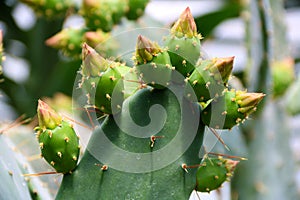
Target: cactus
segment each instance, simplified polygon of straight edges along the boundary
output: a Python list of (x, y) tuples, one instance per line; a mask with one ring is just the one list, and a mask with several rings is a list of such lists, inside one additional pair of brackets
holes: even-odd
[(191, 13), (189, 8), (187, 7), (185, 11), (181, 14), (179, 18), (171, 29), (170, 34), (165, 39), (166, 46), (168, 47), (168, 51), (171, 59), (172, 64), (175, 66), (176, 70), (184, 76), (188, 76), (194, 69), (194, 67), (200, 56), (200, 43), (201, 35), (197, 33), (197, 28), (193, 17)]
[(85, 20), (87, 27), (91, 29), (92, 30), (101, 29), (106, 32), (111, 31), (113, 27), (113, 25), (119, 23), (121, 19), (122, 16), (125, 15), (126, 8), (127, 4), (126, 5), (127, 1), (117, 0), (112, 1), (102, 0), (84, 0), (83, 3), (82, 7), (81, 12)]
[(38, 111), (39, 126), (35, 128), (39, 142), (41, 150), (41, 156), (43, 156), (47, 162), (53, 166), (57, 172), (64, 173), (70, 173), (76, 166), (78, 159), (80, 146), (79, 145), (79, 139), (70, 123), (64, 120), (53, 110), (45, 103), (43, 101), (39, 100), (37, 113)]
[(202, 160), (200, 167), (198, 168), (197, 175), (197, 181), (196, 190), (202, 192), (209, 192), (218, 188), (226, 181), (229, 181), (231, 176), (232, 176), (236, 166), (239, 162), (240, 161), (236, 161), (229, 159), (225, 159), (221, 157), (216, 158), (212, 158), (206, 157), (206, 158)]
[(71, 0), (46, 0), (48, 1), (40, 0), (21, 0), (21, 1), (29, 6), (35, 11), (38, 16), (44, 16), (49, 19), (60, 17), (62, 17), (66, 14), (67, 10), (73, 7), (74, 7), (74, 2)]
[[(85, 43), (83, 46), (83, 63), (80, 71), (82, 78), (78, 88), (83, 88), (84, 92), (87, 97), (87, 104), (93, 107), (95, 107), (101, 112), (107, 114), (114, 114), (118, 113), (121, 109), (122, 103), (128, 95), (125, 91), (124, 81), (125, 77), (130, 76), (133, 70), (121, 63), (108, 60), (105, 59), (101, 56), (92, 48)], [(112, 105), (111, 99), (114, 94), (115, 100)]]
[(248, 93), (244, 91), (225, 90), (222, 96), (213, 101), (203, 110), (203, 114), (201, 117), (202, 121), (204, 124), (217, 129), (230, 129), (234, 126), (240, 123), (245, 121), (251, 113), (255, 111), (258, 104), (265, 95), (261, 93)]
[(188, 81), (192, 86), (199, 102), (205, 102), (211, 99), (216, 97), (221, 96), (226, 87), (233, 67), (233, 63), (234, 57), (227, 58), (216, 58), (209, 60), (200, 60), (195, 67), (195, 69), (191, 75), (191, 76), (187, 78)]
[(63, 55), (68, 56), (66, 57), (80, 58), (81, 53), (82, 45), (85, 42), (90, 45), (97, 49), (98, 52), (106, 56), (110, 56), (116, 47), (113, 40), (111, 45), (111, 43), (102, 43), (110, 37), (110, 33), (104, 33), (103, 31), (99, 30), (92, 32), (94, 31), (89, 31), (85, 28), (65, 28), (50, 38), (46, 40), (46, 45), (53, 47), (62, 51)]
[(149, 1), (150, 0), (128, 0), (128, 10), (126, 12), (126, 17), (130, 20), (135, 20), (139, 18), (139, 17), (143, 15), (144, 11), (146, 6)]
[(292, 58), (285, 58), (284, 60), (278, 61), (273, 61), (273, 63), (271, 65), (271, 73), (273, 80), (273, 96), (276, 97), (282, 96), (294, 80), (295, 78), (294, 66), (294, 62)]
[[(80, 73), (81, 77), (78, 87), (91, 96), (90, 103), (108, 115), (101, 125), (95, 128), (86, 150), (79, 164), (71, 175), (66, 173), (56, 199), (65, 199), (74, 196), (78, 198), (84, 198), (88, 195), (90, 199), (107, 199), (112, 197), (116, 199), (187, 199), (193, 190), (208, 192), (218, 188), (231, 176), (238, 161), (220, 158), (204, 158), (202, 162), (198, 155), (203, 139), (205, 125), (210, 125), (221, 116), (225, 117), (225, 125), (217, 128), (231, 128), (237, 124), (237, 118), (244, 119), (255, 110), (257, 105), (264, 95), (260, 93), (249, 93), (242, 91), (229, 90), (227, 84), (232, 67), (233, 57), (227, 58), (217, 58), (209, 60), (200, 60), (200, 45), (198, 56), (189, 62), (192, 71), (183, 70), (182, 61), (185, 60), (184, 55), (190, 55), (189, 47), (196, 39), (199, 43), (199, 37), (192, 24), (193, 20), (188, 7), (171, 30), (186, 34), (186, 39), (176, 38), (177, 42), (185, 48), (184, 54), (178, 55), (166, 50), (144, 36), (138, 36), (134, 59), (135, 65), (132, 69), (123, 64), (103, 58), (92, 48), (85, 44), (83, 46), (83, 61)], [(197, 96), (203, 96), (204, 91), (194, 88), (194, 80), (207, 86), (209, 80), (214, 84), (222, 86), (222, 90), (212, 97), (207, 97), (208, 101), (204, 103), (199, 101)], [(193, 70), (199, 72), (195, 61), (199, 60), (199, 66), (206, 66), (208, 73), (199, 73), (191, 78), (195, 79), (190, 83), (188, 76)], [(135, 82), (137, 87), (132, 89), (128, 96), (125, 96), (127, 82)], [(176, 72), (183, 75), (185, 82), (179, 83), (175, 76)], [(216, 108), (218, 112), (210, 115), (204, 119), (205, 112), (210, 113), (209, 108)], [(197, 169), (191, 166), (199, 166), (199, 162), (201, 166)], [(223, 111), (227, 111), (226, 116), (222, 115)], [(130, 73), (130, 79), (124, 77)], [(172, 188), (167, 182), (172, 182)], [(182, 65), (177, 65), (179, 60)]]
[(31, 199), (29, 191), (28, 186), (25, 179), (22, 175), (22, 169), (21, 169), (17, 159), (13, 151), (8, 145), (4, 135), (0, 134), (0, 144), (1, 152), (0, 156), (1, 160), (0, 165), (0, 175), (2, 182), (1, 180), (0, 189), (0, 198), (3, 199)]
[(172, 69), (171, 63), (169, 55), (166, 50), (164, 50), (155, 43), (144, 37), (140, 35), (138, 38), (135, 57), (136, 61), (136, 67), (139, 75), (145, 83), (147, 83), (157, 89), (161, 89), (168, 85), (171, 81)]

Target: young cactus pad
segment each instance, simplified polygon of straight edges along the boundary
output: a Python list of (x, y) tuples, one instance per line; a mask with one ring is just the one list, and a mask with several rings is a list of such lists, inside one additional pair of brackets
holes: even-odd
[(165, 39), (165, 43), (168, 48), (168, 50), (172, 63), (175, 67), (177, 71), (181, 73), (183, 76), (187, 76), (194, 70), (194, 66), (197, 62), (200, 57), (200, 42), (201, 36), (197, 32), (197, 28), (193, 17), (191, 13), (189, 8), (187, 7), (185, 11), (180, 15), (180, 17), (171, 29), (170, 34)]
[(233, 90), (224, 90), (223, 95), (215, 99), (204, 109), (202, 113), (201, 118), (204, 124), (210, 127), (218, 129), (230, 129), (234, 126), (244, 121), (250, 114), (256, 110), (258, 103), (262, 100), (265, 95), (261, 93), (248, 93), (245, 91), (237, 91)]
[(239, 161), (235, 161), (230, 159), (225, 159), (221, 157), (217, 158), (211, 158), (207, 157), (201, 162), (201, 166), (198, 168), (197, 175), (197, 183), (196, 190), (202, 192), (209, 192), (218, 188), (226, 181), (229, 181), (231, 176), (232, 176), (235, 168)]
[(107, 114), (114, 114), (118, 113), (121, 109), (124, 99), (128, 97), (137, 87), (138, 83), (132, 84), (128, 81), (136, 81), (136, 75), (133, 69), (119, 62), (115, 62), (104, 58), (98, 54), (95, 50), (85, 43), (84, 42), (82, 52), (82, 57), (83, 59), (81, 69), (79, 73), (82, 75), (81, 80), (78, 86), (82, 91), (87, 98), (86, 103), (91, 106), (94, 107), (102, 113)]
[(159, 47), (157, 43), (151, 41), (147, 38), (143, 36), (139, 35), (137, 41), (135, 57), (136, 61), (136, 68), (139, 75), (144, 82), (158, 89), (162, 89), (166, 87), (170, 83), (172, 74), (172, 68), (170, 58), (168, 52)]
[(79, 144), (79, 139), (74, 130), (72, 126), (69, 122), (65, 121), (51, 108), (47, 104), (40, 100), (39, 99), (37, 113), (38, 111), (39, 126), (35, 128), (37, 135), (41, 151), (41, 156), (58, 172), (66, 174), (74, 170), (77, 164), (80, 149)]
[(187, 78), (188, 82), (190, 83), (193, 88), (199, 102), (205, 102), (216, 97), (220, 96), (226, 87), (229, 78), (233, 67), (233, 63), (234, 57), (229, 57), (227, 58), (216, 58), (208, 60), (201, 60), (197, 63), (196, 68), (193, 72), (190, 77)]

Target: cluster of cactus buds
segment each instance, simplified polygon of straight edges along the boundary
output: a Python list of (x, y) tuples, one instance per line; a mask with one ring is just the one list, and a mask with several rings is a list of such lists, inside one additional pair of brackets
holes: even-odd
[(104, 0), (83, 0), (83, 4), (80, 12), (85, 19), (86, 24), (89, 29), (94, 30), (100, 29), (106, 32), (111, 31), (114, 25), (120, 22), (122, 17), (125, 16), (129, 19), (135, 20), (142, 15), (147, 4), (149, 0), (125, 0), (127, 1), (119, 0), (110, 1)]
[(222, 186), (222, 184), (226, 181), (230, 181), (230, 179), (233, 175), (233, 173), (239, 161), (237, 161), (221, 157), (213, 158), (207, 157), (202, 160), (202, 161), (199, 168), (198, 167), (196, 179), (197, 181), (196, 190), (202, 192), (209, 192), (213, 190), (217, 189)]
[(61, 116), (45, 103), (39, 99), (37, 111), (39, 124), (35, 129), (37, 132), (37, 136), (39, 143), (41, 151), (41, 155), (57, 172), (66, 174), (73, 171), (77, 164), (80, 148), (79, 143), (79, 139), (74, 130), (72, 125), (67, 121), (63, 120)]
[[(104, 0), (83, 0), (78, 12), (85, 20), (85, 26), (80, 28), (64, 28), (46, 41), (47, 45), (60, 50), (65, 56), (75, 58), (80, 58), (82, 44), (85, 42), (94, 48), (103, 56), (110, 56), (116, 47), (113, 41), (104, 44), (103, 42), (110, 37), (110, 34), (104, 32), (110, 32), (115, 24), (117, 24), (121, 21), (122, 17), (126, 17), (131, 20), (135, 20), (144, 14), (145, 8), (149, 0), (116, 0), (112, 1)], [(68, 9), (75, 8), (74, 1), (70, 0), (65, 1), (61, 0), (51, 0), (47, 1), (41, 0), (23, 0), (21, 1), (29, 6), (40, 16), (44, 16), (49, 19), (53, 18), (62, 17), (67, 14)]]
[(106, 33), (101, 30), (93, 31), (89, 31), (85, 28), (65, 28), (50, 38), (46, 40), (46, 45), (50, 46), (57, 49), (61, 51), (65, 56), (75, 58), (80, 58), (81, 53), (82, 49), (82, 44), (85, 42), (96, 49), (100, 54), (104, 56), (108, 56), (112, 54), (116, 47), (115, 46), (114, 41), (110, 41), (109, 43), (105, 42), (107, 39), (111, 37), (110, 33)]
[(48, 1), (42, 0), (22, 0), (20, 1), (26, 4), (32, 8), (38, 16), (44, 16), (47, 18), (55, 18), (64, 16), (66, 14), (67, 10), (74, 6), (74, 2), (71, 0), (46, 0)]
[[(84, 42), (82, 52), (82, 65), (80, 71), (81, 78), (78, 86), (87, 98), (87, 104), (99, 110), (102, 114), (113, 115), (121, 112), (120, 116), (125, 113), (123, 103), (130, 95), (129, 102), (133, 99), (143, 105), (148, 103), (135, 92), (140, 90), (156, 94), (157, 101), (172, 86), (180, 88), (183, 100), (190, 106), (202, 107), (199, 118), (203, 123), (199, 122), (199, 132), (203, 133), (204, 125), (219, 129), (229, 129), (243, 121), (255, 110), (258, 104), (265, 95), (261, 93), (249, 93), (228, 88), (228, 82), (233, 66), (234, 57), (206, 59), (201, 58), (200, 42), (201, 36), (197, 31), (195, 23), (189, 8), (187, 8), (181, 15), (179, 19), (172, 28), (169, 35), (165, 37), (165, 46), (161, 46), (140, 34), (137, 39), (136, 49), (133, 58), (134, 66), (129, 68), (126, 64), (104, 58), (93, 48)], [(70, 125), (62, 119), (40, 101), (38, 111), (40, 122), (38, 130), (38, 136), (43, 156), (59, 171), (66, 173), (75, 169), (78, 154), (78, 138)], [(202, 192), (209, 192), (220, 187), (222, 183), (230, 178), (238, 161), (221, 158), (211, 158), (205, 157), (200, 166), (197, 173), (194, 172), (193, 180), (198, 182), (191, 186)], [(125, 2), (114, 1), (117, 6), (113, 9), (106, 6), (102, 7), (98, 5), (105, 2), (101, 0), (84, 0), (85, 15), (91, 15), (89, 23), (96, 26), (103, 25), (107, 31), (112, 25), (111, 20), (115, 22), (126, 12)], [(107, 130), (116, 125), (109, 125), (111, 119), (110, 115), (103, 126), (107, 125)], [(110, 17), (93, 19), (98, 15), (104, 15), (108, 13)], [(127, 178), (132, 175), (121, 172), (117, 172)], [(132, 146), (132, 142), (123, 146)], [(178, 174), (178, 167), (173, 172)], [(170, 107), (177, 105), (170, 103)], [(121, 122), (126, 123), (126, 118)], [(140, 9), (136, 6), (136, 11)], [(189, 92), (187, 88), (191, 88)]]

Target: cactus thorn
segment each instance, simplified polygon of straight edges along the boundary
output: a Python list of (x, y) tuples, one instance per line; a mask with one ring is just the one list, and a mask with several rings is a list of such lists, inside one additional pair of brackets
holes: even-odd
[(74, 156), (71, 158), (75, 161), (77, 161), (77, 157), (75, 156)]
[(56, 162), (52, 161), (49, 163), (53, 166), (56, 164), (54, 163)]
[(45, 144), (41, 142), (40, 144), (39, 142), (40, 149), (43, 149), (44, 145)]

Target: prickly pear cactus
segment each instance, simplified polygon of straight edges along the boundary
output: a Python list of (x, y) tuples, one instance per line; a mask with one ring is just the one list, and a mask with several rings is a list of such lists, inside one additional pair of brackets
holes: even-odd
[(79, 144), (79, 139), (70, 123), (64, 120), (53, 110), (45, 103), (43, 101), (39, 100), (37, 113), (38, 111), (39, 126), (35, 128), (37, 135), (41, 151), (41, 155), (58, 172), (66, 174), (72, 171), (76, 166), (78, 159), (80, 147)]
[[(264, 95), (259, 93), (250, 93), (228, 89), (227, 84), (233, 65), (233, 57), (204, 60), (200, 58), (200, 37), (197, 32), (195, 23), (188, 7), (172, 28), (166, 40), (166, 47), (162, 47), (142, 35), (138, 36), (134, 58), (135, 65), (131, 68), (123, 64), (103, 58), (92, 48), (84, 43), (81, 57), (84, 58), (80, 72), (81, 77), (78, 85), (87, 98), (87, 105), (103, 113), (107, 116), (100, 126), (96, 126), (79, 165), (75, 168), (78, 155), (77, 138), (71, 127), (52, 111), (42, 109), (38, 109), (40, 124), (38, 130), (38, 134), (42, 152), (48, 162), (54, 166), (56, 170), (65, 173), (63, 181), (56, 199), (68, 199), (74, 197), (81, 199), (88, 197), (94, 199), (188, 199), (193, 190), (208, 192), (218, 188), (231, 176), (238, 161), (221, 158), (200, 158), (198, 153), (201, 148), (205, 127), (229, 129), (246, 119), (249, 114), (255, 110), (257, 105)], [(71, 146), (66, 140), (66, 136), (74, 141)], [(220, 118), (224, 121), (216, 127), (216, 123)], [(56, 136), (57, 142), (51, 143)], [(46, 106), (40, 102), (40, 107)], [(73, 170), (72, 175), (67, 173)]]
[(144, 11), (146, 6), (149, 1), (150, 0), (128, 0), (128, 7), (126, 13), (126, 17), (130, 20), (135, 20), (139, 18), (139, 17), (143, 15)]
[(197, 191), (204, 192), (209, 192), (220, 187), (226, 180), (229, 181), (231, 176), (232, 176), (235, 168), (239, 161), (235, 161), (230, 159), (225, 159), (221, 157), (215, 158), (211, 158), (207, 157), (203, 159), (197, 172), (197, 185), (196, 187)]

